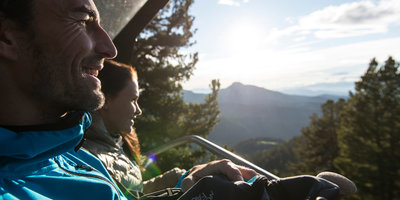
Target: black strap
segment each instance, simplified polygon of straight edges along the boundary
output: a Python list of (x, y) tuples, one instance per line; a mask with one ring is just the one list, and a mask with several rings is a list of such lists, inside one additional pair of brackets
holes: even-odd
[(183, 193), (181, 189), (182, 188), (167, 188), (165, 189), (147, 194), (139, 198), (139, 200), (175, 200), (179, 198)]

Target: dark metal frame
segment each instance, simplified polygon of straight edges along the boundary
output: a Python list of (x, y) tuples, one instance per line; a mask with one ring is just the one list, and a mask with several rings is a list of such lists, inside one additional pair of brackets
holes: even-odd
[(194, 135), (188, 136), (176, 139), (146, 153), (145, 155), (157, 155), (168, 150), (177, 146), (190, 143), (194, 143), (206, 149), (212, 153), (222, 158), (230, 159), (234, 163), (248, 167), (253, 169), (257, 172), (265, 176), (269, 179), (278, 179), (279, 177), (263, 169), (241, 157), (221, 147), (216, 144), (209, 141), (199, 136)]
[(161, 10), (170, 0), (148, 0), (144, 5), (134, 16), (130, 21), (118, 34), (113, 41), (118, 51), (118, 56), (114, 60), (124, 63), (130, 64), (132, 52), (133, 50), (133, 46), (136, 38), (139, 34), (151, 20), (155, 17), (159, 10)]

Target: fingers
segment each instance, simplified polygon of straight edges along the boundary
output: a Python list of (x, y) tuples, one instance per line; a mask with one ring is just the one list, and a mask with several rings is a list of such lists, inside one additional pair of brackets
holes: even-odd
[(254, 170), (241, 166), (235, 164), (229, 160), (223, 159), (224, 160), (213, 161), (209, 163), (201, 165), (194, 166), (189, 173), (185, 179), (183, 179), (181, 186), (184, 192), (188, 189), (193, 185), (199, 180), (204, 177), (210, 175), (215, 175), (220, 174), (224, 175), (231, 181), (243, 181), (243, 178), (250, 179), (258, 174)]
[(197, 182), (193, 181), (193, 177), (188, 175), (187, 177), (182, 180), (181, 184), (181, 188), (183, 192), (185, 192), (193, 186), (193, 185)]
[(227, 176), (230, 181), (243, 181), (243, 178), (248, 179), (250, 179), (257, 175), (259, 175), (257, 172), (252, 169), (242, 166), (234, 164), (234, 163), (229, 160), (221, 160), (221, 172), (226, 176)]
[(221, 167), (226, 168), (221, 171), (225, 176), (227, 176), (230, 181), (243, 181), (243, 178), (241, 170), (240, 171), (239, 166), (236, 165), (229, 160), (224, 160), (224, 166)]
[(254, 170), (243, 166), (237, 166), (239, 169), (241, 173), (243, 178), (246, 179), (250, 179), (257, 175), (259, 176), (261, 175)]

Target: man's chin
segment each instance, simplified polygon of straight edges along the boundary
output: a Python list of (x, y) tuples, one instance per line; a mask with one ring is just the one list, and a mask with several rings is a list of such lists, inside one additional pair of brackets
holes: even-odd
[(97, 99), (94, 101), (93, 102), (92, 106), (88, 106), (88, 109), (86, 110), (90, 111), (94, 111), (98, 110), (104, 106), (105, 100), (104, 96), (100, 91), (97, 95)]
[(73, 109), (78, 109), (88, 111), (95, 111), (103, 107), (105, 100), (104, 96), (101, 92), (97, 91), (95, 91), (90, 95), (86, 95), (79, 99), (77, 98), (75, 102), (75, 105)]

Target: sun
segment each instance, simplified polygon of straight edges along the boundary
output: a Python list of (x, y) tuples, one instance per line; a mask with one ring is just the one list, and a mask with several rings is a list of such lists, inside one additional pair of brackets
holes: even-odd
[(248, 20), (241, 20), (233, 23), (229, 25), (228, 31), (226, 33), (226, 41), (230, 51), (241, 54), (256, 51), (263, 45), (262, 43), (264, 34), (263, 33), (264, 26), (256, 22), (257, 21), (246, 19)]

